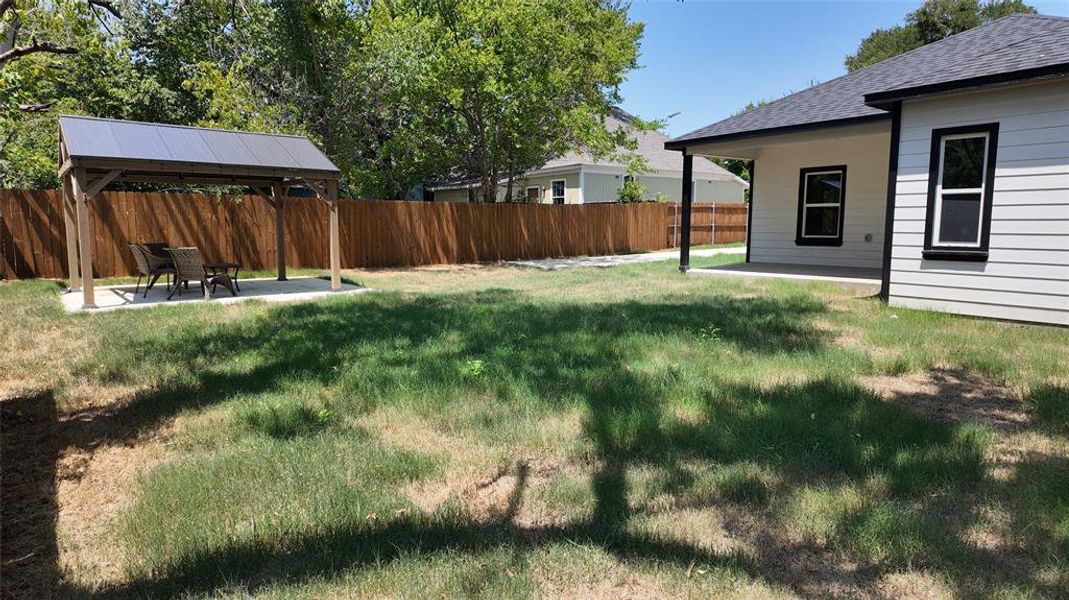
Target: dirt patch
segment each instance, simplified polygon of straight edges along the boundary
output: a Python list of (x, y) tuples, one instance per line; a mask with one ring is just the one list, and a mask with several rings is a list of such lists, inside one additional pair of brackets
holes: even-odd
[(954, 598), (956, 596), (943, 579), (921, 572), (905, 572), (888, 574), (881, 577), (877, 585), (879, 598), (911, 600), (938, 600)]
[(114, 536), (119, 517), (134, 499), (137, 479), (144, 473), (164, 461), (167, 454), (165, 440), (172, 435), (173, 425), (127, 443), (101, 445), (87, 450), (71, 446), (61, 454), (57, 471), (57, 496), (60, 509), (57, 531), (60, 542), (60, 567), (65, 574), (77, 576), (76, 584), (83, 588), (120, 581), (123, 575), (122, 566), (127, 562), (122, 545), (115, 543)]
[(1000, 432), (1018, 431), (1028, 424), (1029, 418), (1021, 404), (1008, 389), (982, 376), (955, 369), (934, 369), (928, 372), (894, 376), (876, 376), (863, 379), (861, 383), (886, 400), (905, 407), (923, 416), (953, 423), (964, 422), (973, 422), (986, 425)]
[(465, 489), (461, 494), (473, 515), (482, 520), (488, 519), (512, 522), (517, 525), (526, 527), (542, 525), (531, 510), (524, 510), (524, 499), (529, 489), (546, 485), (552, 476), (560, 470), (560, 466), (555, 462), (524, 459), (502, 468), (494, 476), (479, 482), (472, 488)]
[[(75, 595), (122, 577), (123, 549), (114, 539), (116, 518), (132, 499), (137, 477), (166, 458), (164, 441), (173, 425), (139, 435), (102, 407), (77, 413), (64, 412), (50, 389), (30, 395), (0, 399), (3, 426), (2, 527), (4, 532), (1, 597), (47, 597)], [(89, 404), (103, 404), (105, 400), (95, 397)]]

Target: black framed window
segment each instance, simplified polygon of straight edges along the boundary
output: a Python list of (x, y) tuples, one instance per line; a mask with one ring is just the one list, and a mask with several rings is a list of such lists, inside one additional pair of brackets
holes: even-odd
[(847, 167), (844, 165), (804, 168), (800, 170), (796, 245), (842, 246)]
[(929, 180), (923, 257), (929, 259), (982, 261), (987, 259), (991, 220), (991, 212), (998, 131), (998, 123), (933, 130), (929, 172)]

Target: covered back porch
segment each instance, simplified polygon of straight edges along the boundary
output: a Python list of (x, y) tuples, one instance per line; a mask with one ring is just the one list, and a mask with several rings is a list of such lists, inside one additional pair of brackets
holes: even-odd
[[(671, 148), (683, 152), (683, 203), (680, 270), (693, 275), (823, 281), (884, 294), (891, 250), (884, 242), (889, 239), (887, 211), (891, 139), (890, 119), (879, 117), (857, 122), (783, 131), (762, 131), (669, 143)], [(742, 161), (749, 170), (751, 182), (747, 221), (746, 263), (695, 269), (690, 265), (691, 169), (694, 155)]]

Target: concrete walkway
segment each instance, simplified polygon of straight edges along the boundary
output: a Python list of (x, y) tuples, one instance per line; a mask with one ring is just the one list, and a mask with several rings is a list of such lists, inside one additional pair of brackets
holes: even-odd
[(241, 279), (239, 283), (241, 290), (237, 296), (233, 296), (220, 286), (210, 300), (204, 300), (198, 284), (193, 284), (180, 296), (175, 294), (171, 300), (167, 300), (168, 291), (165, 283), (162, 279), (148, 293), (146, 298), (142, 296), (144, 288), (142, 283), (141, 293), (134, 294), (135, 285), (100, 286), (96, 288), (97, 308), (83, 309), (81, 293), (61, 294), (61, 300), (67, 312), (97, 312), (114, 310), (147, 308), (183, 304), (209, 303), (229, 304), (253, 300), (269, 302), (293, 302), (313, 300), (340, 295), (356, 294), (370, 292), (369, 288), (343, 283), (340, 291), (331, 293), (329, 280), (312, 277), (292, 277), (288, 281), (280, 282), (273, 278)]
[[(679, 249), (624, 255), (557, 258), (545, 259), (508, 261), (504, 264), (536, 268), (546, 270), (556, 270), (577, 267), (610, 267), (637, 263), (654, 262), (679, 259)], [(691, 257), (706, 257), (721, 254), (745, 254), (746, 247), (721, 248), (692, 250)]]

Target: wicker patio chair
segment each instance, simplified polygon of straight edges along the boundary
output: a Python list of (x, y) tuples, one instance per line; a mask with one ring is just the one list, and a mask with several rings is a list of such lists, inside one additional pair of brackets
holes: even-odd
[(233, 297), (237, 295), (231, 278), (225, 274), (210, 275), (205, 268), (199, 249), (195, 247), (173, 248), (168, 249), (172, 257), (176, 271), (175, 280), (175, 288), (168, 297), (168, 301), (177, 292), (181, 295), (180, 287), (191, 282), (196, 282), (200, 284), (205, 300), (210, 299), (210, 294), (215, 291), (216, 285), (221, 285), (232, 293)]
[(171, 265), (171, 261), (151, 254), (143, 245), (130, 243), (129, 245), (138, 269), (138, 279), (135, 288), (135, 296), (138, 292), (142, 278), (147, 278), (147, 286), (142, 297), (147, 297), (148, 292), (162, 275), (167, 275), (167, 288), (171, 289), (171, 278), (176, 271)]

